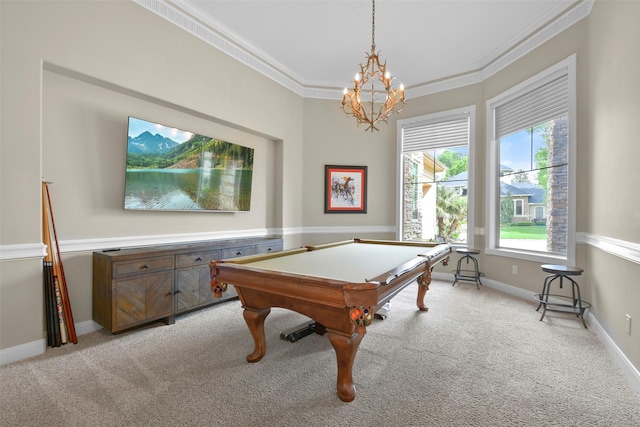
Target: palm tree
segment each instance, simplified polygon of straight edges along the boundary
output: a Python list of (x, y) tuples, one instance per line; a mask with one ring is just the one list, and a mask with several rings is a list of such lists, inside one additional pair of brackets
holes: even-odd
[(467, 205), (466, 199), (462, 197), (453, 189), (438, 184), (437, 189), (436, 215), (438, 231), (438, 239), (446, 242), (450, 242), (452, 237), (457, 231), (461, 221), (466, 217)]

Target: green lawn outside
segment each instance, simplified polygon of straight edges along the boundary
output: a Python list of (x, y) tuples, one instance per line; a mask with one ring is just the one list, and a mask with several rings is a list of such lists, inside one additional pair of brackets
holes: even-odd
[(500, 226), (500, 239), (520, 239), (545, 240), (547, 237), (547, 233), (546, 226), (542, 225), (538, 226)]

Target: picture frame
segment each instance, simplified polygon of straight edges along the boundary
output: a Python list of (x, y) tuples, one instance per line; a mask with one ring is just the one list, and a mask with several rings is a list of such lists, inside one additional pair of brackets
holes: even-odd
[(324, 185), (325, 213), (367, 213), (367, 166), (325, 165), (325, 170)]

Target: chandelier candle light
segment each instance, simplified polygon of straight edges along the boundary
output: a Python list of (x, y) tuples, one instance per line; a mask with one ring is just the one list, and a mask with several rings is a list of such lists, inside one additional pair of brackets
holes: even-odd
[[(344, 89), (342, 102), (343, 110), (346, 114), (354, 116), (359, 124), (364, 123), (369, 125), (364, 131), (379, 130), (377, 126), (378, 122), (387, 122), (391, 113), (399, 113), (405, 105), (404, 87), (401, 83), (398, 88), (391, 87), (394, 78), (386, 68), (386, 61), (381, 64), (375, 45), (375, 0), (372, 0), (372, 41), (371, 52), (367, 56), (367, 62), (365, 66), (360, 64), (360, 72), (356, 73), (353, 83), (353, 90)], [(369, 100), (363, 102), (360, 95), (363, 90), (370, 96)], [(376, 100), (376, 94), (381, 98)], [(382, 101), (381, 96), (386, 98)]]

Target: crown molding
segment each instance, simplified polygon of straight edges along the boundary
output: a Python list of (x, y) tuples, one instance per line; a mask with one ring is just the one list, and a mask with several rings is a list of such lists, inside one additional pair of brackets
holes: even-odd
[[(263, 75), (300, 96), (307, 98), (334, 100), (342, 100), (342, 88), (329, 88), (306, 86), (300, 83), (303, 79), (292, 71), (232, 32), (222, 24), (208, 17), (199, 16), (199, 11), (188, 2), (180, 0), (175, 0), (171, 3), (165, 0), (131, 0), (135, 3), (163, 18)], [(558, 34), (589, 15), (595, 0), (584, 0), (577, 3), (574, 7), (570, 7), (554, 20), (523, 41), (516, 37), (495, 52), (495, 55), (501, 55), (494, 60), (490, 60), (478, 70), (460, 73), (455, 76), (444, 76), (437, 81), (427, 82), (407, 88), (405, 94), (407, 99), (418, 97), (479, 83), (490, 77)], [(508, 47), (509, 43), (513, 44), (512, 48)]]
[(566, 11), (539, 31), (494, 61), (483, 68), (481, 74), (481, 80), (487, 79), (543, 44), (589, 15), (595, 0), (584, 0), (572, 8)]
[(232, 37), (230, 31), (219, 23), (208, 18), (197, 20), (173, 5), (179, 5), (186, 10), (196, 14), (197, 10), (186, 3), (178, 0), (172, 4), (164, 0), (131, 0), (135, 3), (150, 11), (228, 55), (300, 96), (304, 96), (303, 86), (288, 74), (283, 71), (285, 67), (273, 60), (268, 60), (266, 55), (236, 36)]

